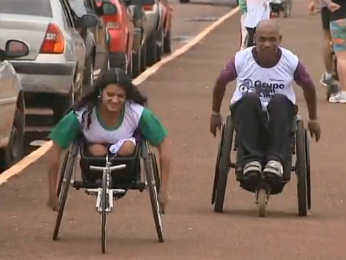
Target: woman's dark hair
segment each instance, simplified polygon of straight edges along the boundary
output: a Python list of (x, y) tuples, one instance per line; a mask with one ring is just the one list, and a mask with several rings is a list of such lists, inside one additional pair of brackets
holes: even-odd
[[(102, 90), (110, 84), (116, 84), (125, 90), (126, 100), (145, 106), (147, 105), (147, 98), (139, 91), (137, 86), (132, 83), (132, 80), (128, 74), (124, 71), (115, 67), (115, 69), (110, 69), (101, 74), (94, 84), (89, 92), (82, 96), (82, 98), (74, 104), (73, 109), (75, 112), (83, 108), (87, 108), (86, 109), (82, 116), (82, 125), (86, 125), (87, 128), (89, 128), (91, 121), (91, 117), (92, 109), (99, 103), (100, 95), (102, 94)], [(86, 124), (85, 123), (85, 114), (87, 118)]]

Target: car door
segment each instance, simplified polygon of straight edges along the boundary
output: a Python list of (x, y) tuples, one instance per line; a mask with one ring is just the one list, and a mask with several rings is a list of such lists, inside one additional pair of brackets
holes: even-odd
[(75, 60), (77, 63), (77, 68), (75, 82), (75, 91), (77, 91), (82, 85), (82, 79), (84, 68), (84, 64), (86, 52), (85, 45), (83, 40), (79, 33), (76, 29), (74, 23), (74, 18), (71, 11), (71, 8), (67, 0), (60, 0), (64, 10), (64, 15), (67, 27), (67, 30), (70, 36), (68, 44), (72, 46), (74, 46), (75, 52)]
[(19, 80), (15, 71), (11, 64), (7, 61), (2, 61), (4, 62), (0, 62), (0, 147), (6, 146), (9, 140), (16, 110), (17, 100), (21, 86)]
[(98, 10), (98, 6), (96, 0), (84, 0), (87, 9), (97, 16), (98, 16), (99, 20), (99, 22), (97, 26), (93, 28), (90, 28), (95, 38), (96, 44), (96, 59), (95, 63), (100, 65), (105, 64), (107, 57), (108, 53), (107, 34), (107, 30)]

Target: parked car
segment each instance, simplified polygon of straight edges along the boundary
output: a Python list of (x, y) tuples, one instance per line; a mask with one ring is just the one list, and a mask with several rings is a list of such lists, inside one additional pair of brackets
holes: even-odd
[(84, 82), (88, 87), (93, 84), (93, 75), (97, 65), (98, 69), (98, 73), (108, 68), (108, 49), (106, 28), (102, 20), (98, 15), (97, 10), (96, 0), (68, 0), (72, 7), (78, 17), (82, 17), (86, 13), (92, 14), (98, 17), (98, 22), (97, 26), (89, 28), (85, 28), (82, 30), (80, 32), (86, 46), (86, 59), (85, 66), (86, 68), (84, 76)]
[(146, 57), (147, 65), (151, 66), (161, 59), (163, 53), (169, 53), (171, 50), (171, 31), (172, 9), (169, 4), (167, 0), (130, 0), (138, 5), (142, 5), (146, 15), (148, 22), (148, 36), (146, 42)]
[(22, 79), (25, 102), (25, 118), (26, 122), (25, 133), (47, 133), (51, 128), (65, 113), (77, 96), (81, 94), (86, 52), (84, 41), (76, 29), (83, 30), (97, 25), (98, 19), (94, 15), (85, 14), (81, 17), (77, 17), (67, 0), (1, 0), (0, 19), (0, 36), (6, 41), (13, 38), (21, 40), (30, 46), (29, 54), (24, 57), (11, 61), (13, 66)]
[(108, 1), (102, 0), (98, 2), (98, 13), (102, 18), (106, 26), (109, 36), (109, 55), (110, 67), (120, 68), (124, 70), (130, 75), (136, 77), (141, 72), (140, 55), (140, 47), (142, 39), (142, 32), (140, 28), (136, 27), (136, 23), (133, 21), (133, 17), (128, 7), (128, 3), (121, 0), (114, 0)]
[(6, 43), (4, 49), (0, 48), (0, 84), (1, 88), (0, 95), (0, 167), (1, 171), (11, 166), (22, 158), (23, 145), (23, 133), (25, 124), (24, 117), (24, 98), (20, 80), (13, 67), (7, 60), (13, 59), (25, 56), (29, 53), (29, 47), (23, 42), (15, 40), (8, 40)]

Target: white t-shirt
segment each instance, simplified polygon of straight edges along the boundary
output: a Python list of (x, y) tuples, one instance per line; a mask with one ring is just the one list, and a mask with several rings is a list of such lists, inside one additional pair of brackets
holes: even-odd
[(247, 11), (246, 16), (244, 22), (244, 26), (249, 28), (253, 28), (257, 27), (257, 24), (262, 20), (271, 18), (270, 17), (270, 7), (269, 0), (247, 0)]
[(237, 52), (235, 56), (235, 66), (237, 74), (236, 88), (231, 101), (232, 104), (241, 99), (244, 94), (249, 93), (258, 93), (263, 107), (266, 107), (268, 103), (274, 94), (282, 94), (286, 96), (295, 104), (296, 100), (295, 92), (293, 88), (294, 74), (299, 63), (298, 57), (290, 51), (280, 47), (282, 54), (280, 60), (277, 65), (271, 68), (263, 68), (258, 65), (253, 56), (252, 51), (254, 47), (251, 47), (244, 50)]

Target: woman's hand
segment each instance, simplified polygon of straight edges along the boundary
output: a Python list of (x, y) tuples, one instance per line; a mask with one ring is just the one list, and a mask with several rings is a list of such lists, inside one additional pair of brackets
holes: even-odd
[(53, 196), (53, 194), (49, 196), (47, 202), (47, 206), (54, 211), (58, 211), (60, 206), (59, 203), (59, 199), (57, 195), (55, 193)]
[(168, 203), (170, 198), (168, 193), (167, 190), (160, 190), (160, 191), (158, 195), (158, 200), (160, 207), (161, 212), (164, 213), (166, 208), (166, 206)]

